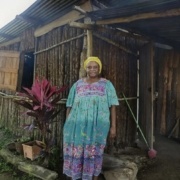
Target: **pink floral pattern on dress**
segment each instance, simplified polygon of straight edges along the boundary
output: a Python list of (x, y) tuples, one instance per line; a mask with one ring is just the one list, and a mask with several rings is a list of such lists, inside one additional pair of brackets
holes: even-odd
[[(78, 146), (74, 147), (73, 145), (64, 144), (64, 173), (73, 178), (74, 179), (82, 178), (83, 180), (86, 179), (91, 179), (92, 177), (92, 175), (94, 175), (98, 176), (101, 171), (102, 165), (102, 160), (103, 162), (102, 156), (104, 149), (105, 146), (103, 145), (97, 145), (99, 146), (91, 145), (86, 145), (84, 149), (82, 146)], [(83, 177), (82, 175), (83, 173)]]

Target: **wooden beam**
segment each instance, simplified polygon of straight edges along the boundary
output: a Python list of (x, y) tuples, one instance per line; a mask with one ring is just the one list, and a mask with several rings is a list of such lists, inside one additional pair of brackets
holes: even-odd
[[(38, 37), (43, 35), (49, 32), (55, 28), (62, 26), (69, 23), (71, 21), (76, 21), (85, 17), (85, 16), (75, 10), (73, 10), (71, 11), (63, 16), (62, 16), (58, 19), (48, 24), (36, 29), (34, 33), (35, 37)], [(81, 5), (80, 7), (86, 11), (92, 11), (92, 7), (89, 0), (88, 2), (87, 0), (87, 2)]]
[(70, 22), (68, 23), (70, 27), (73, 27), (83, 29), (90, 29), (91, 30), (92, 28), (93, 30), (95, 25), (91, 24), (87, 24), (76, 22)]
[(17, 37), (17, 38), (4, 42), (0, 44), (0, 47), (8, 46), (9, 45), (20, 42), (20, 37)]
[(100, 35), (96, 33), (93, 33), (93, 35), (111, 44), (126, 52), (135, 56), (136, 56), (138, 55), (125, 47), (116, 43), (110, 39), (107, 38)]
[(74, 8), (72, 9), (76, 10), (82, 14), (84, 14), (85, 16), (86, 12), (87, 11), (85, 11), (79, 6), (74, 6)]
[(147, 19), (158, 18), (163, 18), (167, 17), (180, 16), (180, 8), (176, 8), (178, 9), (167, 10), (162, 12), (153, 12), (138, 14), (130, 16), (117, 18), (106, 19), (102, 20), (98, 20), (97, 19), (96, 24), (102, 24), (100, 25), (105, 24), (103, 25), (108, 24), (125, 23), (129, 23), (134, 21)]

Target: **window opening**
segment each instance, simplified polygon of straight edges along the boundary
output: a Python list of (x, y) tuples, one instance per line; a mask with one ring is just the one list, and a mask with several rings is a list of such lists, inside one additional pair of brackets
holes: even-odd
[(34, 67), (34, 52), (28, 52), (24, 54), (24, 59), (23, 74), (22, 79), (21, 88), (24, 87), (31, 88), (33, 83)]

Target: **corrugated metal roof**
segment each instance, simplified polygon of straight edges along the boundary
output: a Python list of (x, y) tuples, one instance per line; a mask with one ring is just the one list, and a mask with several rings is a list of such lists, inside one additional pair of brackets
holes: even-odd
[(75, 4), (81, 3), (81, 1), (79, 0), (52, 0), (54, 1), (48, 0), (37, 0), (26, 10), (22, 13), (21, 12), (20, 16), (24, 16), (31, 21), (35, 22), (36, 23), (31, 23), (27, 21), (21, 20), (17, 18), (16, 18), (0, 29), (0, 43), (10, 40), (3, 35), (5, 35), (10, 36), (15, 38), (16, 37), (24, 31), (24, 30), (34, 26), (46, 24), (49, 22), (54, 20), (70, 11)]
[(107, 7), (125, 7), (134, 5), (138, 5), (140, 8), (144, 7), (148, 7), (156, 5), (162, 5), (166, 3), (174, 3), (174, 2), (176, 3), (180, 0), (93, 0), (93, 3), (97, 5), (101, 3), (102, 4), (103, 4)]
[(146, 18), (124, 23), (123, 22), (110, 25), (116, 28), (123, 28), (132, 32), (148, 36), (152, 38), (153, 40), (168, 44), (176, 48), (180, 49), (180, 0), (133, 0), (129, 1), (121, 0), (114, 0), (110, 1), (106, 0), (92, 0), (98, 6), (99, 4), (103, 4), (107, 7), (93, 12), (89, 12), (88, 15), (95, 21), (125, 17), (129, 17), (135, 15), (139, 15), (145, 13), (149, 13), (154, 12), (158, 13), (160, 12), (164, 12), (168, 10), (174, 10), (172, 17), (168, 13), (167, 17), (157, 18)]
[[(38, 0), (33, 4), (26, 10), (19, 15), (25, 17), (35, 23), (33, 23), (16, 18), (0, 29), (0, 43), (2, 43), (18, 36), (26, 29), (30, 27), (35, 27), (43, 25), (54, 20), (70, 11), (74, 5), (86, 1), (86, 0), (49, 0)], [(99, 4), (103, 5), (100, 10), (89, 12), (88, 15), (95, 21), (124, 17), (135, 15), (139, 15), (143, 13), (156, 12), (163, 12), (167, 10), (180, 8), (180, 0), (133, 0), (129, 1), (125, 0), (90, 0), (94, 5), (99, 6)], [(115, 23), (110, 25), (116, 28), (122, 28), (130, 31), (136, 33), (151, 37), (153, 39), (157, 42), (163, 42), (176, 48), (180, 48), (180, 10), (176, 10), (176, 11), (172, 17), (156, 18), (143, 19), (132, 21), (129, 23)]]

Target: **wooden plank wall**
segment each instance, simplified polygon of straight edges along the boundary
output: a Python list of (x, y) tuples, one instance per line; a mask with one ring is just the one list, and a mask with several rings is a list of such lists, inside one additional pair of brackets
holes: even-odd
[[(13, 101), (13, 97), (14, 97), (16, 93), (15, 91), (7, 90), (2, 90), (0, 96), (0, 125), (1, 127), (5, 127), (9, 129), (18, 136), (19, 136), (25, 133), (23, 130), (22, 125), (31, 121), (31, 119), (22, 115), (25, 110), (21, 107), (16, 105)], [(23, 52), (25, 51), (34, 50), (34, 28), (30, 28), (22, 33), (20, 37), (21, 41), (4, 47), (1, 47), (0, 50), (15, 51)], [(24, 59), (21, 55), (20, 62), (21, 65), (24, 60)], [(18, 68), (20, 69), (23, 67), (21, 66)], [(10, 96), (5, 96), (8, 95)], [(4, 96), (3, 94), (4, 92)]]
[(4, 127), (9, 129), (12, 132), (18, 137), (22, 137), (20, 136), (25, 135), (29, 136), (29, 133), (33, 136), (31, 137), (35, 136), (29, 132), (23, 131), (23, 125), (31, 122), (32, 120), (31, 118), (23, 115), (23, 111), (24, 113), (26, 109), (15, 104), (12, 97), (0, 96), (0, 127)]
[[(70, 88), (74, 82), (79, 78), (80, 58), (83, 42), (83, 37), (80, 38), (69, 42), (68, 42), (56, 47), (36, 55), (36, 76), (41, 77), (45, 77), (50, 80), (52, 84), (60, 86), (64, 85), (68, 85)], [(70, 28), (67, 26), (62, 26), (64, 27), (57, 28), (51, 32), (38, 38), (37, 41), (37, 48), (36, 50), (37, 52), (57, 44), (66, 40), (72, 39), (73, 37), (77, 37), (78, 35), (83, 34), (83, 31), (79, 29), (74, 28)]]
[[(52, 84), (57, 86), (68, 85), (70, 88), (74, 82), (79, 79), (80, 59), (83, 46), (83, 37), (77, 39), (60, 45), (50, 49), (36, 54), (35, 75), (39, 77), (45, 77), (50, 80)], [(94, 45), (93, 55), (99, 56), (103, 64), (103, 76), (108, 79), (111, 80), (115, 87), (119, 98), (123, 97), (121, 96), (122, 91), (127, 97), (136, 97), (136, 80), (137, 76), (136, 61), (137, 58), (133, 55), (126, 52), (121, 49), (98, 38), (93, 35), (93, 47)], [(134, 145), (136, 127), (124, 101), (120, 101), (120, 105), (117, 109), (117, 136), (115, 144), (117, 150), (127, 146)], [(36, 52), (40, 51), (67, 40), (80, 35), (84, 33), (84, 30), (64, 26), (55, 29), (48, 33), (36, 39)], [(0, 102), (3, 107), (1, 110), (1, 114), (0, 124), (9, 127), (9, 124), (16, 124), (13, 126), (14, 132), (24, 123), (26, 118), (20, 114), (25, 110), (14, 104), (12, 99), (0, 97)], [(101, 35), (112, 40), (120, 45), (124, 46), (132, 51), (137, 52), (138, 48), (143, 44), (139, 41), (130, 36), (126, 36), (118, 33), (113, 33), (109, 31), (96, 31)], [(59, 106), (63, 110), (57, 118), (58, 122), (52, 125), (53, 133), (56, 138), (57, 144), (62, 148), (62, 130), (65, 118), (65, 103)], [(18, 46), (20, 51), (28, 50), (32, 49), (32, 44), (33, 40), (23, 40), (32, 36), (32, 32), (27, 32), (22, 35), (23, 43), (24, 44), (14, 45), (15, 50)], [(130, 100), (129, 103), (136, 115), (136, 100)], [(6, 49), (14, 49), (12, 44), (11, 46), (3, 48)], [(63, 97), (67, 97), (68, 91), (61, 96)], [(12, 114), (7, 112), (12, 111)], [(35, 135), (39, 136), (37, 132)], [(31, 122), (31, 119), (27, 120)]]
[[(68, 42), (56, 47), (36, 55), (36, 71), (35, 69), (36, 77), (40, 78), (45, 77), (50, 80), (53, 85), (61, 86), (66, 85), (70, 88), (75, 81), (79, 79), (80, 59), (83, 43), (83, 35), (82, 37), (72, 41)], [(83, 34), (83, 30), (78, 29), (74, 28), (69, 28), (68, 26), (64, 26), (55, 29), (48, 33), (38, 38), (36, 44), (37, 42), (36, 48), (37, 46), (36, 52), (53, 46), (57, 44), (73, 38)], [(65, 104), (60, 106), (62, 111), (57, 118), (58, 122), (53, 124), (52, 127), (54, 135), (57, 139), (57, 143), (62, 147), (62, 129), (64, 124), (65, 118)], [(68, 90), (62, 94), (62, 97), (67, 98)]]
[[(98, 56), (102, 60), (103, 68), (102, 72), (102, 76), (110, 80), (114, 85), (117, 92), (118, 97), (122, 99), (122, 92), (128, 97), (136, 97), (137, 95), (137, 57), (107, 42), (96, 36), (93, 39), (94, 43), (93, 44), (93, 55)], [(120, 149), (127, 146), (133, 146), (134, 144), (136, 130), (136, 126), (128, 109), (125, 101), (120, 101), (120, 106), (117, 107), (117, 137), (115, 143), (115, 148)], [(102, 37), (109, 39), (120, 46), (125, 47), (133, 52), (137, 52), (138, 48), (140, 45), (138, 41), (134, 41), (132, 37), (122, 35), (116, 31), (109, 33), (111, 32), (104, 30), (98, 30), (96, 33)], [(136, 100), (129, 100), (129, 103), (135, 115), (136, 115)], [(109, 141), (109, 148), (111, 148)], [(111, 149), (107, 149), (107, 151), (109, 150)]]
[(179, 101), (179, 79), (180, 65), (179, 67), (180, 61), (180, 54), (177, 52), (172, 51), (174, 50), (163, 50), (158, 48), (158, 50), (156, 47), (155, 54), (155, 77), (154, 82), (155, 80), (155, 89), (158, 93), (158, 97), (155, 102), (155, 115), (154, 113), (155, 119), (155, 129), (156, 133), (165, 135), (169, 135), (176, 122), (176, 119), (179, 115), (179, 105), (178, 107)]
[[(61, 45), (36, 55), (36, 76), (41, 77), (45, 77), (49, 79), (53, 84), (60, 86), (68, 84), (70, 88), (73, 83), (79, 79), (80, 59), (83, 46), (83, 38), (80, 38)], [(136, 79), (137, 75), (136, 62), (136, 57), (123, 51), (120, 49), (100, 39), (93, 36), (93, 56), (99, 56), (102, 61), (103, 65), (103, 76), (108, 79), (112, 81), (118, 92), (118, 97), (122, 97), (121, 93), (124, 92), (127, 97), (136, 97)], [(124, 102), (119, 102), (122, 104), (118, 107), (117, 114), (117, 118), (118, 134), (116, 144), (115, 142), (117, 148), (121, 148), (127, 146), (133, 145), (135, 137), (135, 130), (136, 132), (135, 124)], [(64, 26), (56, 29), (45, 35), (38, 38), (37, 41), (37, 52), (69, 39), (76, 37), (83, 33), (83, 30), (67, 27), (69, 26)], [(117, 33), (113, 34), (108, 31), (97, 31), (97, 33), (112, 40), (113, 41), (125, 46), (136, 52), (139, 45), (132, 37), (126, 37), (126, 42), (124, 37)], [(61, 134), (64, 121), (64, 117), (63, 115), (59, 117), (61, 121), (53, 127), (58, 128), (57, 130), (58, 138), (58, 143), (61, 144), (62, 143)], [(136, 100), (131, 100), (130, 104), (132, 107), (134, 112), (136, 112)], [(64, 93), (65, 97), (67, 97), (67, 93)]]

